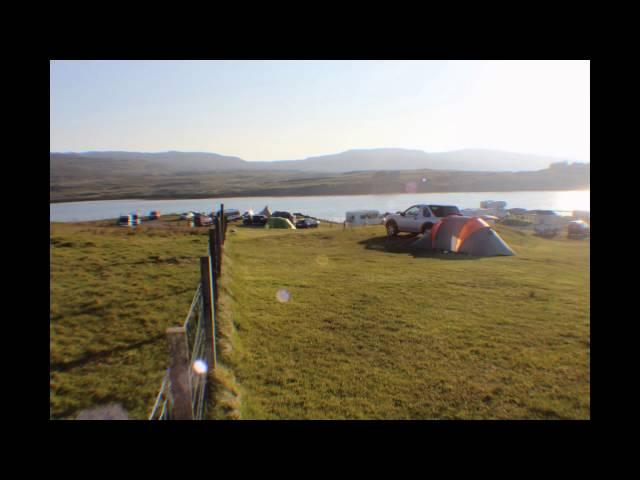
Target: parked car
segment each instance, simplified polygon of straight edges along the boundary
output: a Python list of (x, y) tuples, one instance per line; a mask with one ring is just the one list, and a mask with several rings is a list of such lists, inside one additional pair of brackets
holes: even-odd
[(123, 226), (129, 226), (132, 224), (130, 215), (124, 215), (120, 216), (118, 221), (118, 225)]
[(242, 219), (243, 217), (240, 213), (240, 211), (236, 209), (225, 209), (224, 212), (225, 217), (227, 221), (227, 222), (231, 222)]
[(205, 214), (198, 214), (194, 216), (194, 220), (195, 226), (207, 226), (212, 225), (213, 222), (211, 217)]
[(263, 226), (267, 223), (268, 219), (268, 217), (264, 215), (252, 215), (246, 214), (243, 218), (243, 224), (246, 225), (256, 225)]
[(295, 225), (296, 221), (296, 216), (291, 214), (291, 213), (284, 211), (275, 211), (277, 212), (273, 212), (271, 216), (274, 217), (286, 218), (290, 221)]
[(320, 222), (317, 220), (313, 218), (309, 217), (305, 217), (305, 218), (298, 219), (295, 224), (296, 228), (316, 228), (318, 227)]
[(423, 233), (429, 230), (444, 218), (451, 215), (461, 215), (458, 207), (445, 205), (432, 205), (419, 204), (410, 207), (403, 212), (389, 215), (385, 217), (384, 222), (385, 227), (389, 236), (394, 236), (401, 232), (416, 233)]
[(180, 217), (180, 220), (192, 220), (194, 217), (194, 213), (192, 212), (185, 212), (187, 213), (183, 213)]
[(568, 238), (579, 238), (586, 237), (590, 235), (590, 228), (589, 224), (582, 220), (573, 221), (568, 224)]
[(156, 220), (160, 218), (160, 212), (158, 211), (151, 211), (149, 216), (149, 220)]

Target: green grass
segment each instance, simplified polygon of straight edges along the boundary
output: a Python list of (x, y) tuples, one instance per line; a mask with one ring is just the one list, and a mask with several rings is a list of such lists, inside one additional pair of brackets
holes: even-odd
[[(231, 309), (235, 327), (234, 348), (227, 361), (242, 392), (241, 418), (295, 419), (467, 419), (590, 418), (589, 354), (589, 242), (539, 239), (507, 228), (497, 228), (518, 256), (476, 259), (411, 251), (408, 239), (385, 239), (382, 227), (347, 230), (265, 232), (241, 229), (229, 237)], [(288, 289), (292, 299), (286, 303), (276, 301), (277, 290)]]
[(50, 299), (50, 341), (51, 385), (50, 405), (52, 418), (75, 418), (79, 410), (115, 401), (121, 402), (133, 418), (147, 418), (167, 367), (167, 347), (164, 332), (167, 327), (181, 325), (184, 321), (199, 279), (198, 256), (206, 255), (207, 243), (206, 229), (189, 229), (175, 225), (166, 229), (143, 227), (136, 230), (114, 226), (107, 221), (84, 224), (51, 224)]
[[(475, 259), (413, 251), (407, 238), (385, 239), (382, 226), (346, 230), (325, 226), (317, 230), (272, 230), (231, 227), (226, 242), (220, 325), (222, 367), (216, 375), (219, 384), (210, 413), (213, 418), (273, 419), (340, 418), (590, 418), (589, 242), (539, 238), (505, 227), (496, 227), (518, 256)], [(163, 329), (183, 323), (199, 276), (198, 257), (206, 253), (206, 229), (187, 229), (174, 222), (169, 229), (142, 227), (135, 232), (98, 221), (85, 224), (51, 224), (51, 409), (53, 418), (74, 418), (80, 409), (120, 401), (134, 418), (147, 418), (168, 362)], [(278, 289), (288, 289), (292, 298), (284, 304), (275, 300)]]

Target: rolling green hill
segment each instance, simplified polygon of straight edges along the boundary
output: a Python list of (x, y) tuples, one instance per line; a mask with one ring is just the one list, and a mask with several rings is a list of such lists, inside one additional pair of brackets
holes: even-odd
[(50, 177), (50, 202), (135, 198), (162, 199), (253, 196), (340, 195), (421, 192), (513, 191), (522, 190), (576, 190), (589, 188), (589, 164), (558, 165), (538, 171), (520, 172), (478, 172), (435, 170), (429, 169), (386, 171), (359, 171), (339, 173), (328, 173), (268, 170), (222, 170), (214, 172), (180, 172), (168, 170), (166, 166), (150, 163), (146, 160), (96, 159), (77, 159), (70, 160), (53, 159)]

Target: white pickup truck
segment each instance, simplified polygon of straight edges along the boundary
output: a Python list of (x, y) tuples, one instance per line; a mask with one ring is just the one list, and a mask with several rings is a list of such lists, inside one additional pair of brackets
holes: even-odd
[(423, 233), (430, 229), (444, 218), (450, 215), (461, 215), (457, 206), (419, 204), (410, 207), (403, 212), (387, 215), (384, 220), (384, 224), (387, 231), (388, 236), (394, 236), (401, 232), (416, 233)]

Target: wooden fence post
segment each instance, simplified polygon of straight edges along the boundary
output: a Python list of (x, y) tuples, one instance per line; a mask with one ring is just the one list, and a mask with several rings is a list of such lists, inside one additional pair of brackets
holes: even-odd
[(213, 276), (212, 257), (208, 256), (206, 257), (200, 257), (201, 284), (203, 299), (203, 318), (205, 329), (205, 358), (208, 366), (215, 369), (217, 364), (216, 340), (215, 309), (214, 296), (218, 289)]
[(224, 204), (221, 204), (220, 214), (221, 228), (221, 243), (224, 243), (225, 236), (224, 225), (225, 221), (224, 208)]
[(217, 217), (216, 228), (216, 265), (215, 274), (219, 277), (221, 270), (222, 248), (222, 233), (221, 222), (220, 217)]
[(175, 327), (166, 329), (167, 340), (169, 345), (170, 363), (169, 374), (173, 404), (171, 412), (171, 420), (193, 420), (192, 397), (192, 391), (190, 379), (190, 371), (189, 358), (187, 350), (186, 332), (184, 327)]
[(218, 270), (217, 262), (216, 261), (218, 257), (217, 253), (217, 249), (218, 243), (216, 239), (216, 226), (215, 221), (209, 230), (209, 256), (213, 258), (214, 271)]

